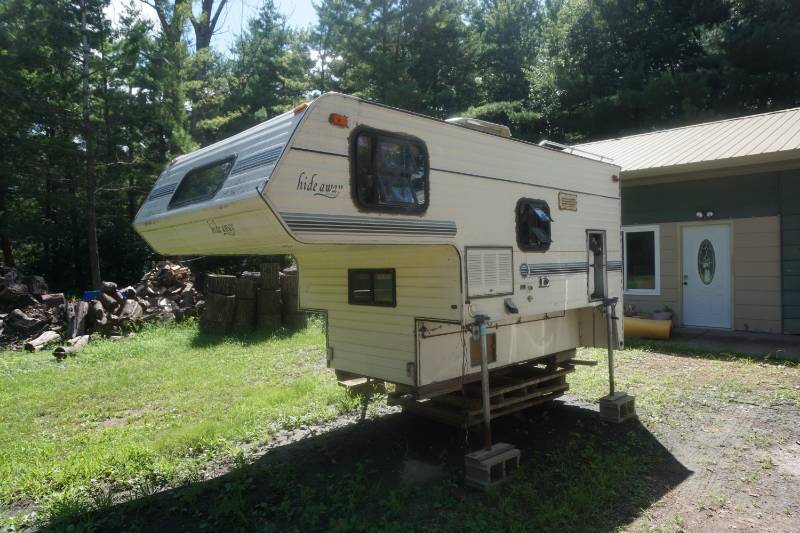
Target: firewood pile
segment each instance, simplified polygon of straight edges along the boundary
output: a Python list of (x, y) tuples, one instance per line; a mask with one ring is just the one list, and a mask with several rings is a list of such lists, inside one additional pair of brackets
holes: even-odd
[(205, 333), (219, 335), (248, 332), (255, 330), (272, 330), (284, 326), (290, 329), (302, 329), (307, 324), (307, 314), (298, 311), (298, 280), (296, 267), (291, 267), (281, 271), (279, 263), (265, 263), (260, 266), (259, 272), (243, 272), (240, 276), (208, 274), (205, 278), (204, 290), (206, 297), (205, 306), (200, 319), (200, 330)]
[(103, 282), (99, 291), (87, 292), (81, 300), (66, 300), (64, 293), (49, 293), (45, 280), (39, 276), (22, 276), (15, 269), (0, 267), (0, 349), (26, 349), (34, 352), (63, 339), (63, 344), (55, 349), (54, 356), (59, 357), (76, 353), (88, 343), (90, 332), (113, 337), (125, 335), (139, 324), (149, 321), (173, 321), (196, 315), (203, 302), (200, 293), (195, 289), (191, 272), (187, 267), (166, 261), (159, 263), (134, 286), (119, 287), (115, 282)]

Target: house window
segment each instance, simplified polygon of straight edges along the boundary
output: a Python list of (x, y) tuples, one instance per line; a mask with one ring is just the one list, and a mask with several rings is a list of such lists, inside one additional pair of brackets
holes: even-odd
[(624, 292), (628, 294), (641, 295), (660, 295), (660, 238), (658, 226), (629, 226), (623, 228), (624, 256)]
[(516, 214), (516, 228), (518, 247), (523, 251), (547, 251), (552, 243), (551, 234), (551, 220), (549, 205), (542, 200), (524, 198), (517, 201)]
[(235, 158), (231, 157), (190, 170), (183, 178), (169, 204), (170, 208), (177, 207), (210, 199), (218, 192), (233, 166)]
[(395, 307), (396, 305), (396, 282), (394, 269), (349, 269), (348, 274), (348, 300), (350, 304)]
[(387, 133), (369, 129), (362, 129), (356, 133), (353, 143), (353, 176), (355, 201), (361, 208), (374, 211), (407, 212), (422, 212), (427, 208), (429, 185), (428, 181), (429, 169), (428, 154), (425, 144), (420, 140), (409, 136)]

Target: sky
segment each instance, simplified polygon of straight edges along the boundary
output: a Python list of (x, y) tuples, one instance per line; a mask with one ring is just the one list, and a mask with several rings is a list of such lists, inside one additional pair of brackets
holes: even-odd
[[(246, 28), (247, 21), (255, 15), (262, 2), (261, 0), (229, 0), (221, 19), (221, 23), (215, 36), (212, 40), (212, 44), (219, 52), (226, 53), (232, 46), (236, 36)], [(315, 24), (317, 20), (316, 13), (312, 5), (312, 0), (274, 0), (279, 9), (287, 18), (289, 25), (300, 28)], [(157, 23), (157, 18), (153, 9), (140, 0), (112, 0), (106, 10), (107, 15), (115, 22), (131, 2), (141, 10), (142, 15)]]

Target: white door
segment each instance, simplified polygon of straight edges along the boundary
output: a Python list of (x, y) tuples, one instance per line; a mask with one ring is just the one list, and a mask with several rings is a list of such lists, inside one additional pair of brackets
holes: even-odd
[(730, 227), (726, 225), (704, 225), (683, 227), (683, 270), (682, 274), (683, 288), (683, 323), (688, 326), (731, 328), (731, 244)]

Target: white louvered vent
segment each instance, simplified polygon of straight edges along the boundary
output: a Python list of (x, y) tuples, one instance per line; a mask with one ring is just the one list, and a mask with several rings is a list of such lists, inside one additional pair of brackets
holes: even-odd
[(513, 293), (513, 265), (511, 248), (481, 248), (471, 247), (466, 250), (467, 278), (467, 297), (495, 296), (504, 295)]

